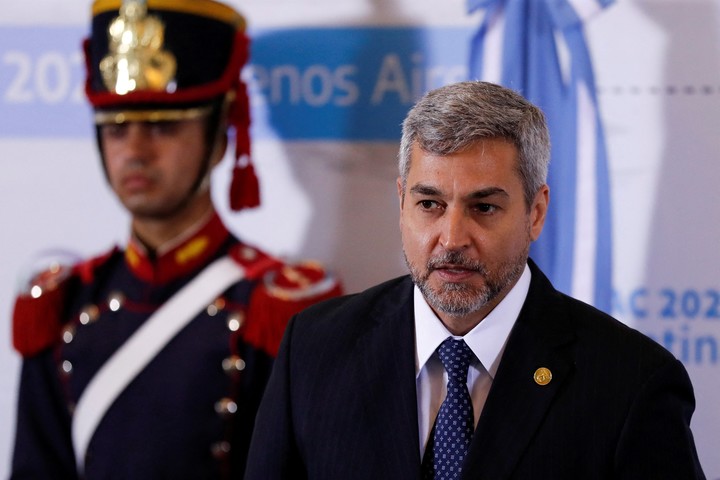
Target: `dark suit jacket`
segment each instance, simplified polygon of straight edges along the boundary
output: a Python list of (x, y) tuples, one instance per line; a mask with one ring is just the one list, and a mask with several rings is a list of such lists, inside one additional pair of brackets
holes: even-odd
[[(531, 261), (532, 279), (529, 294), (512, 331), (472, 441), (462, 474), (465, 479), (531, 479), (552, 480), (625, 479), (678, 480), (703, 478), (689, 425), (694, 406), (694, 392), (683, 365), (658, 344), (597, 310), (558, 292)], [(417, 420), (412, 282), (403, 276), (357, 294), (327, 301), (298, 314), (289, 325), (258, 415), (248, 462), (246, 480), (298, 478), (338, 480), (359, 479), (420, 479), (420, 459)], [(535, 382), (532, 374), (541, 366), (552, 370), (552, 381), (543, 387)]]

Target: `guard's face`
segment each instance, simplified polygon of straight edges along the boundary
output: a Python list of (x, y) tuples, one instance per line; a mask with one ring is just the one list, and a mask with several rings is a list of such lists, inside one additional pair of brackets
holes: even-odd
[(206, 153), (205, 127), (202, 119), (152, 123), (130, 122), (119, 125), (105, 125), (101, 127), (101, 142), (107, 171), (111, 186), (123, 204), (134, 217), (153, 218), (162, 218), (175, 212), (178, 206), (186, 201), (203, 167), (203, 160)]
[(401, 206), (400, 221), (404, 253), (413, 278), (430, 305), (454, 334), (466, 333), (491, 311), (514, 285), (524, 269), (531, 241), (536, 240), (543, 226), (548, 200), (548, 188), (543, 186), (528, 210), (524, 198), (522, 184), (517, 169), (517, 148), (504, 140), (487, 139), (468, 151), (443, 157), (426, 153), (416, 146), (412, 150), (410, 169), (405, 193), (397, 180)]

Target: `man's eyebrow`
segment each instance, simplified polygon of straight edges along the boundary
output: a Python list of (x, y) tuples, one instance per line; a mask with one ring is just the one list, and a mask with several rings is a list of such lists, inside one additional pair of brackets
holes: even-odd
[[(472, 192), (464, 197), (467, 200), (480, 200), (495, 195), (500, 195), (505, 197), (509, 197), (507, 191), (499, 187), (487, 187)], [(442, 191), (435, 186), (419, 183), (410, 188), (410, 193), (413, 194), (423, 196), (433, 196), (437, 197), (442, 196)]]
[(507, 191), (499, 187), (488, 187), (473, 192), (466, 196), (467, 199), (472, 200), (482, 199), (491, 196), (495, 195), (499, 195), (509, 197), (509, 195)]
[(427, 196), (437, 196), (441, 195), (441, 191), (437, 188), (429, 185), (423, 184), (416, 184), (410, 188), (410, 193), (415, 194)]

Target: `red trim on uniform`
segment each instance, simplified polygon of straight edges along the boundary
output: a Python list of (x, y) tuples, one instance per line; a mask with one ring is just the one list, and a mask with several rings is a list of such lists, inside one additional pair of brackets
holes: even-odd
[[(282, 262), (274, 257), (252, 247), (241, 244), (239, 244), (230, 250), (229, 254), (232, 259), (242, 266), (245, 271), (245, 278), (249, 280), (257, 280), (270, 270), (274, 270), (282, 266)], [(251, 256), (246, 256), (245, 251), (253, 252)]]
[(142, 280), (152, 283), (165, 283), (196, 271), (209, 263), (211, 258), (216, 255), (220, 247), (230, 235), (217, 213), (215, 211), (210, 219), (193, 234), (181, 243), (159, 257), (151, 258), (145, 248), (134, 238), (130, 239), (125, 256), (126, 263), (132, 272)]
[(56, 284), (43, 286), (42, 294), (37, 298), (27, 295), (21, 295), (16, 298), (13, 314), (13, 344), (15, 349), (24, 356), (31, 356), (36, 354), (58, 342), (66, 319), (62, 317), (65, 310), (68, 293), (68, 286), (73, 278), (77, 279), (86, 284), (94, 283), (97, 270), (110, 259), (112, 255), (119, 251), (116, 247), (106, 253), (83, 261), (73, 266), (69, 276)]
[(96, 108), (104, 108), (119, 105), (125, 106), (142, 103), (175, 105), (179, 104), (210, 100), (235, 88), (241, 83), (239, 72), (248, 59), (249, 38), (241, 31), (237, 31), (235, 37), (234, 44), (229, 63), (224, 73), (218, 80), (198, 86), (188, 87), (172, 92), (136, 91), (121, 95), (108, 91), (97, 92), (92, 90), (94, 70), (90, 64), (89, 39), (85, 40), (83, 44), (86, 54), (86, 77), (85, 90), (90, 103)]
[(38, 298), (34, 298), (28, 295), (19, 296), (16, 300), (13, 313), (13, 346), (24, 357), (32, 356), (51, 346), (57, 342), (60, 337), (62, 329), (62, 323), (61, 314), (64, 310), (67, 286), (67, 282), (63, 282), (55, 289), (45, 292)]
[(247, 320), (244, 331), (244, 340), (251, 345), (264, 351), (274, 357), (277, 355), (281, 341), (290, 318), (295, 314), (316, 303), (343, 294), (343, 288), (337, 281), (331, 289), (326, 290), (319, 294), (302, 298), (298, 300), (287, 300), (274, 295), (269, 291), (264, 283), (259, 285), (252, 293), (247, 313)]

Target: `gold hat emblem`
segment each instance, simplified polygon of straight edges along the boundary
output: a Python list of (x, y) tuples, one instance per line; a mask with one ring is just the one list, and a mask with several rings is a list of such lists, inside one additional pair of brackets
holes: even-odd
[(539, 385), (544, 386), (550, 383), (552, 379), (552, 373), (549, 369), (544, 367), (539, 367), (534, 373), (534, 381)]
[(103, 58), (99, 65), (106, 88), (120, 96), (136, 90), (174, 91), (176, 67), (176, 60), (174, 56), (163, 49), (165, 26), (158, 17), (147, 14), (147, 7), (145, 1), (135, 0), (124, 0), (119, 12), (119, 16), (112, 21), (109, 27), (109, 54)]

